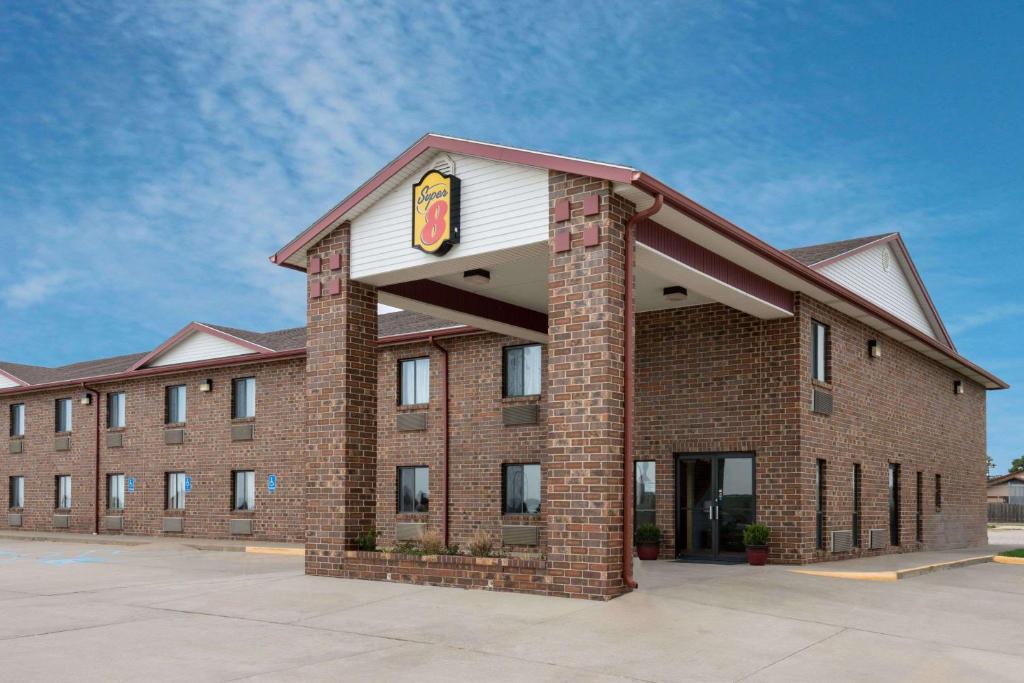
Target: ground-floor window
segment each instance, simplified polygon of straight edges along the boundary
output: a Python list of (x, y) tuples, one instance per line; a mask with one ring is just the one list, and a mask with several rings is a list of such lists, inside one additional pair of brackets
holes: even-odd
[(398, 467), (398, 513), (424, 513), (429, 511), (429, 468), (424, 466)]
[(635, 461), (634, 517), (634, 528), (647, 524), (656, 525), (656, 465), (654, 461)]
[(9, 508), (24, 508), (24, 477), (19, 475), (9, 477)]
[(916, 514), (915, 527), (916, 541), (920, 543), (924, 541), (923, 516), (923, 473), (919, 470), (916, 474)]
[(900, 546), (900, 465), (896, 463), (890, 463), (888, 473), (888, 491), (890, 538), (890, 544), (894, 546)]
[(107, 480), (108, 502), (108, 509), (113, 510), (124, 510), (124, 482), (125, 484), (124, 474), (107, 474)]
[(510, 464), (504, 466), (503, 478), (504, 482), (504, 506), (503, 510), (505, 514), (536, 514), (540, 513), (541, 497), (541, 470), (539, 464)]
[(853, 517), (852, 521), (853, 547), (861, 547), (861, 510), (862, 482), (861, 465), (858, 463), (853, 465)]
[(816, 504), (816, 547), (820, 549), (825, 549), (824, 527), (825, 523), (825, 479), (826, 461), (819, 458), (816, 462), (816, 484), (815, 488)]
[(254, 471), (234, 471), (234, 509), (240, 511), (253, 510), (255, 506), (255, 475)]
[(167, 488), (167, 504), (166, 509), (171, 510), (180, 510), (185, 508), (186, 480), (186, 474), (183, 472), (168, 472), (166, 476)]
[(940, 474), (935, 474), (935, 490), (934, 499), (935, 511), (937, 512), (941, 511), (942, 503), (942, 479)]
[(58, 475), (56, 478), (56, 508), (63, 510), (70, 509), (72, 501), (71, 498), (71, 475)]

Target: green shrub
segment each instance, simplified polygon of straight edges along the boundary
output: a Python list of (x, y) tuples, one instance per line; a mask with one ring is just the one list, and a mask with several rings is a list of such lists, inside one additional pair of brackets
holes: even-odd
[(1015, 550), (1004, 551), (999, 553), (1000, 556), (1012, 557), (1017, 558), (1024, 558), (1024, 549), (1013, 549)]
[(765, 525), (761, 523), (753, 523), (746, 526), (743, 532), (743, 541), (745, 546), (764, 546), (768, 545), (769, 539), (772, 531)]
[(358, 535), (355, 540), (357, 550), (364, 551), (376, 551), (377, 547), (376, 543), (378, 534), (375, 530), (371, 530)]
[(660, 544), (662, 533), (660, 529), (654, 524), (647, 523), (639, 525), (634, 532), (634, 544), (641, 545), (651, 545)]

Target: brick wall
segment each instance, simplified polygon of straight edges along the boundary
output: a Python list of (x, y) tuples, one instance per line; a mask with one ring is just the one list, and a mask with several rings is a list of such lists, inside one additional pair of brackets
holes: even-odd
[[(94, 529), (95, 425), (97, 408), (100, 413), (100, 473), (101, 515), (107, 514), (106, 474), (119, 473), (135, 479), (135, 492), (125, 494), (124, 512), (109, 512), (123, 516), (124, 534), (160, 534), (164, 515), (184, 517), (184, 536), (211, 538), (228, 538), (228, 519), (252, 519), (254, 540), (299, 541), (304, 537), (304, 418), (302, 412), (303, 360), (294, 359), (165, 375), (98, 385), (102, 397), (90, 405), (80, 405), (81, 389), (31, 394), (0, 400), (0, 412), (7, 416), (11, 402), (26, 404), (26, 431), (23, 454), (0, 456), (0, 477), (5, 495), (9, 475), (25, 476), (25, 507), (23, 511), (23, 530), (53, 531), (56, 475), (72, 475), (71, 531), (90, 532)], [(257, 406), (253, 441), (231, 441), (231, 426), (240, 422), (231, 420), (231, 379), (251, 376), (257, 379)], [(164, 387), (177, 384), (187, 385), (187, 420), (183, 445), (165, 444)], [(126, 426), (123, 432), (123, 448), (107, 447), (106, 392), (126, 392)], [(73, 426), (70, 451), (59, 452), (54, 449), (54, 399), (73, 397)], [(254, 470), (256, 481), (256, 508), (250, 512), (233, 511), (232, 471)], [(193, 480), (184, 511), (166, 511), (166, 473), (170, 471), (183, 471)], [(204, 379), (213, 379), (212, 392), (202, 394), (197, 387)], [(267, 475), (273, 473), (278, 478), (275, 492), (268, 491)]]

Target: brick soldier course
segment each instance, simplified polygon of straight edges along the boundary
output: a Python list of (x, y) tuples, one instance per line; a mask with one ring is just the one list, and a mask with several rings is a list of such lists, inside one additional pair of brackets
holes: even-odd
[[(795, 563), (981, 544), (985, 537), (985, 391), (1006, 385), (957, 354), (936, 314), (916, 327), (822, 273), (822, 266), (882, 246), (900, 259), (905, 247), (895, 234), (778, 252), (650, 178), (630, 169), (428, 135), (273, 258), (305, 272), (307, 283), (306, 329), (261, 334), (228, 328), (198, 330), (252, 348), (198, 357), (180, 365), (146, 367), (143, 354), (51, 369), (0, 363), (0, 411), (24, 403), (26, 430), (0, 458), (0, 477), (25, 476), (25, 504), (9, 511), (23, 529), (53, 530), (56, 514), (68, 513), (70, 531), (91, 531), (95, 524), (95, 418), (100, 417), (100, 496), (106, 502), (106, 474), (121, 473), (136, 480), (123, 511), (101, 509), (98, 514), (123, 518), (123, 530), (99, 529), (107, 533), (232, 537), (231, 520), (252, 520), (250, 539), (305, 542), (307, 573), (608, 600), (624, 592), (624, 488), (636, 475), (624, 472), (626, 296), (626, 223), (658, 194), (652, 221), (665, 221), (647, 232), (636, 265), (635, 362), (633, 457), (655, 465), (655, 517), (664, 557), (693, 557), (692, 539), (718, 524), (718, 506), (731, 494), (752, 502), (751, 517), (771, 527), (770, 562)], [(368, 207), (395, 191), (403, 208), (411, 186), (438, 152), (444, 169), (464, 170), (462, 241), (444, 255), (407, 256), (408, 239), (373, 247), (376, 231), (356, 232)], [(489, 201), (507, 214), (519, 195), (478, 189), (502, 172), (502, 163), (545, 169), (530, 192), (547, 196), (531, 218), (545, 232), (539, 249), (515, 251), (515, 259), (545, 259), (544, 276), (504, 302), (452, 284), (485, 265), (502, 278), (502, 248), (478, 256)], [(700, 509), (686, 511), (684, 486), (703, 486), (682, 463), (719, 453), (752, 459), (751, 491), (721, 491)], [(540, 390), (535, 395), (505, 396), (504, 348), (541, 341)], [(540, 512), (505, 514), (504, 466), (540, 464)], [(432, 557), (397, 552), (399, 528), (444, 532), (462, 554)], [(428, 467), (429, 504), (426, 512), (399, 512), (399, 467)], [(399, 398), (401, 361), (429, 357), (429, 392), (426, 402), (403, 406)], [(188, 416), (182, 444), (166, 443), (165, 386), (187, 385)], [(232, 420), (232, 379), (256, 377), (257, 409), (252, 419)], [(890, 528), (889, 467), (900, 465), (899, 541), (868, 547)], [(257, 473), (254, 510), (232, 510), (232, 475), (240, 469)], [(188, 472), (192, 483), (184, 511), (166, 510), (166, 472)], [(54, 400), (74, 400), (70, 450), (56, 450)], [(358, 275), (377, 248), (409, 262), (374, 277)], [(688, 279), (687, 305), (664, 306), (659, 295), (675, 272)], [(814, 324), (827, 325), (824, 380), (812, 379)], [(126, 392), (126, 427), (106, 429), (106, 395)], [(56, 476), (72, 475), (72, 509), (55, 511)], [(907, 255), (902, 266), (927, 318), (934, 310)], [(500, 557), (469, 557), (465, 549), (481, 533), (493, 539)], [(854, 529), (854, 466), (860, 474), (858, 526), (849, 549), (834, 541)], [(378, 301), (394, 301), (396, 290), (414, 312), (377, 314)], [(254, 424), (252, 440), (235, 441), (232, 427)], [(358, 541), (376, 531), (378, 553), (358, 549)], [(182, 532), (163, 532), (165, 518), (184, 516)], [(498, 163), (475, 176), (472, 157)], [(718, 232), (698, 245), (695, 224)], [(106, 436), (121, 431), (124, 445), (111, 448)], [(653, 265), (652, 253), (672, 256)]]

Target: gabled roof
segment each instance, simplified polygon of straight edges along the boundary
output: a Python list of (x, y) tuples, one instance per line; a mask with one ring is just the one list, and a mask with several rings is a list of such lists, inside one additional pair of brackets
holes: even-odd
[(831, 261), (842, 256), (847, 256), (871, 245), (896, 235), (898, 233), (887, 233), (879, 235), (860, 237), (839, 241), (782, 250), (806, 265), (814, 267)]
[(129, 369), (136, 370), (145, 367), (194, 335), (199, 334), (204, 334), (219, 338), (232, 343), (250, 353), (266, 353), (274, 350), (265, 346), (200, 322), (192, 322), (152, 351), (135, 362)]
[(998, 485), (1012, 480), (1019, 480), (1024, 481), (1024, 472), (1013, 472), (1007, 474), (989, 478), (987, 482), (988, 486)]
[(208, 327), (218, 330), (234, 338), (244, 340), (265, 348), (276, 351), (281, 351), (306, 347), (306, 327), (291, 328), (268, 332), (259, 332), (205, 323), (200, 323)]

